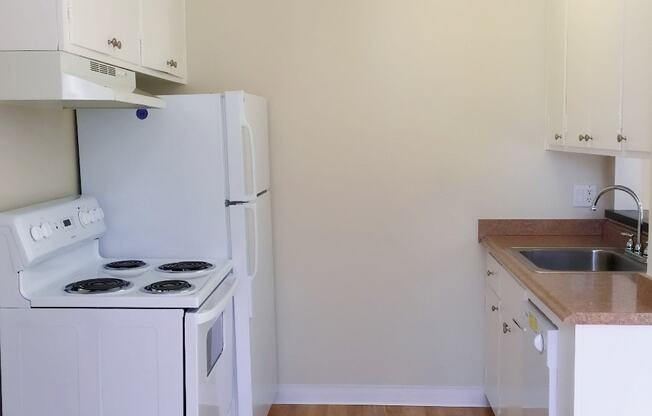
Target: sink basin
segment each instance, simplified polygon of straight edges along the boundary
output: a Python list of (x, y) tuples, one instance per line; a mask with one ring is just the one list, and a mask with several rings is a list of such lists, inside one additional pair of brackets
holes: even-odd
[(530, 266), (537, 271), (564, 272), (644, 272), (648, 266), (623, 250), (617, 249), (573, 248), (514, 248), (516, 252), (521, 255)]

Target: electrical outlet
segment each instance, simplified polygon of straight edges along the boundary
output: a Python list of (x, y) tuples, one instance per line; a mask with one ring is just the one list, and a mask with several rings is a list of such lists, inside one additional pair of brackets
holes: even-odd
[(575, 184), (573, 190), (573, 207), (591, 207), (595, 198), (597, 193), (597, 189), (596, 185), (579, 185)]

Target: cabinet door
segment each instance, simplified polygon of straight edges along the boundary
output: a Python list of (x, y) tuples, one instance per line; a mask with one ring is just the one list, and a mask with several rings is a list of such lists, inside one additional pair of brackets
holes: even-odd
[(142, 22), (142, 65), (152, 69), (166, 72), (170, 70), (170, 66), (166, 64), (170, 57), (169, 28), (167, 24), (170, 13), (170, 0), (142, 0), (143, 11)]
[(593, 139), (589, 144), (593, 147), (602, 149), (619, 150), (620, 144), (617, 139), (620, 132), (622, 104), (624, 14), (624, 2), (611, 0), (590, 0), (591, 5), (583, 12), (589, 20), (589, 38), (585, 47), (589, 53), (588, 61), (589, 65), (590, 95), (590, 121), (589, 134)]
[(522, 356), (524, 337), (524, 333), (521, 328), (523, 325), (518, 319), (517, 315), (514, 310), (504, 303), (501, 303), (501, 332), (499, 362), (499, 382), (500, 402), (499, 412), (501, 416), (520, 416), (523, 412), (523, 399), (522, 381), (523, 374), (522, 361)]
[[(622, 107), (623, 47), (623, 34), (624, 3), (620, 1), (606, 0), (568, 0), (567, 85), (568, 145), (610, 150), (620, 150), (620, 145), (617, 139), (620, 130), (620, 120)], [(588, 135), (588, 139), (581, 140)]]
[(133, 0), (114, 0), (110, 1), (86, 0), (71, 0), (69, 11), (70, 17), (70, 27), (69, 31), (70, 41), (74, 45), (115, 57), (130, 63), (140, 64), (140, 47), (138, 38), (140, 10), (138, 2)]
[(112, 6), (111, 2), (104, 0), (71, 0), (68, 11), (70, 24), (69, 35), (69, 39), (72, 44), (98, 52), (106, 54), (111, 54), (113, 49), (109, 42), (113, 36), (111, 24)]
[(138, 1), (130, 0), (113, 0), (109, 2), (112, 6), (111, 15), (111, 38), (115, 38), (120, 42), (118, 47), (112, 47), (112, 55), (121, 60), (136, 64), (140, 64), (139, 22), (140, 14), (140, 7)]
[(587, 45), (590, 38), (591, 24), (589, 16), (593, 0), (568, 0), (568, 14), (566, 72), (566, 95), (567, 129), (566, 145), (578, 147), (588, 147), (588, 142), (579, 139), (589, 133), (590, 107), (590, 83), (589, 78), (590, 68), (588, 63), (590, 54)]
[(502, 333), (500, 316), (499, 312), (500, 304), (498, 297), (490, 287), (486, 285), (485, 296), (485, 366), (484, 381), (485, 393), (490, 404), (493, 410), (497, 413), (500, 407), (499, 376), (500, 343)]
[(152, 69), (184, 77), (186, 72), (186, 46), (185, 23), (185, 0), (143, 0), (142, 65)]
[(623, 103), (623, 118), (622, 135), (627, 138), (621, 143), (623, 150), (642, 151), (652, 151), (652, 30), (650, 24), (652, 20), (652, 2), (648, 0), (625, 0), (625, 21)]
[(173, 68), (171, 73), (185, 78), (187, 73), (187, 62), (186, 25), (186, 0), (168, 0), (171, 2), (170, 11), (171, 9), (169, 28), (171, 38), (170, 42), (171, 48), (171, 58), (176, 64)]
[(564, 120), (566, 111), (565, 105), (566, 91), (566, 32), (567, 0), (547, 0), (546, 5), (546, 27), (545, 50), (546, 96), (546, 142), (551, 145), (564, 145), (566, 133)]

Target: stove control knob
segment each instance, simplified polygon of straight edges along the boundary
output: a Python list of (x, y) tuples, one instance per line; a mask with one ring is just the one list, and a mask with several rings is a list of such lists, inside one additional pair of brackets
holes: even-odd
[(88, 211), (80, 211), (79, 214), (79, 219), (82, 226), (86, 226), (90, 224), (91, 223), (91, 219), (90, 214)]
[(30, 230), (30, 234), (33, 240), (38, 242), (39, 241), (43, 239), (43, 236), (42, 231), (40, 226), (32, 226)]
[(41, 227), (41, 232), (43, 236), (43, 238), (48, 238), (52, 236), (53, 232), (53, 230), (50, 224), (48, 223), (42, 223), (40, 229)]
[(101, 221), (103, 217), (103, 213), (102, 213), (100, 208), (97, 208), (92, 210), (91, 214), (94, 221), (95, 222)]

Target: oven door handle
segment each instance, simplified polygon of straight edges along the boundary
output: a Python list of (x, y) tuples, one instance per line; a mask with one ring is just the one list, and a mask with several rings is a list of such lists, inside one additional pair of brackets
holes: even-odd
[[(226, 278), (224, 282), (216, 290), (220, 290), (219, 299), (217, 301), (205, 310), (200, 310), (194, 313), (194, 320), (197, 325), (201, 325), (216, 320), (222, 313), (233, 297), (236, 289), (238, 281), (232, 273), (231, 276)], [(225, 287), (222, 285), (228, 285)]]

